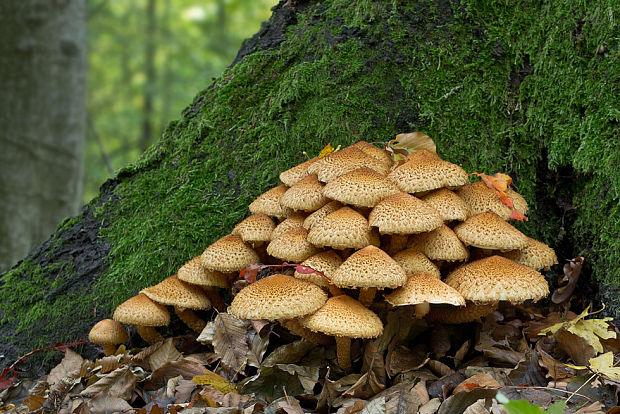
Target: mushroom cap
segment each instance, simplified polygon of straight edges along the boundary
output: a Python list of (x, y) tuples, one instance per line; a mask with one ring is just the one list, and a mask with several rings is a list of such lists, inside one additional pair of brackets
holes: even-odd
[(251, 213), (263, 213), (272, 217), (283, 218), (290, 215), (292, 211), (280, 204), (280, 200), (283, 194), (290, 188), (284, 184), (273, 188), (265, 192), (259, 196), (248, 206)]
[(468, 182), (468, 176), (465, 170), (459, 166), (446, 161), (425, 158), (418, 160), (408, 161), (397, 168), (388, 175), (388, 179), (393, 180), (401, 191), (411, 193), (422, 192), (444, 187), (454, 187), (463, 185)]
[(385, 252), (374, 246), (368, 246), (355, 252), (345, 260), (331, 276), (331, 280), (334, 285), (343, 288), (366, 288), (373, 287), (381, 289), (384, 288), (395, 288), (403, 285), (407, 279), (407, 275), (401, 266)]
[(288, 189), (281, 197), (280, 202), (283, 207), (295, 210), (301, 210), (309, 212), (317, 210), (330, 201), (323, 193), (324, 184), (319, 182), (316, 174), (310, 174)]
[(415, 273), (425, 273), (430, 274), (440, 279), (440, 271), (434, 263), (422, 253), (414, 249), (410, 248), (401, 251), (393, 255), (392, 257), (403, 269), (408, 277)]
[(385, 150), (377, 147), (371, 143), (364, 141), (360, 141), (350, 146), (359, 149), (365, 153), (372, 156), (380, 161), (384, 164), (389, 168), (393, 164), (393, 160), (389, 153)]
[(259, 258), (256, 252), (244, 242), (240, 237), (232, 235), (227, 235), (214, 242), (205, 249), (201, 256), (201, 265), (207, 269), (223, 272), (235, 272), (241, 270), (250, 264), (259, 262)]
[(367, 167), (372, 169), (381, 174), (388, 174), (389, 168), (376, 158), (355, 147), (348, 147), (344, 149), (333, 153), (323, 158), (309, 166), (308, 172), (312, 174), (317, 174), (319, 180), (327, 183), (342, 175), (361, 167)]
[(321, 307), (327, 301), (327, 295), (322, 288), (312, 283), (289, 276), (277, 274), (259, 280), (243, 288), (234, 298), (227, 312), (243, 319), (266, 319), (272, 321), (279, 319), (290, 319), (312, 313)]
[(395, 234), (413, 234), (431, 231), (439, 227), (444, 223), (439, 213), (433, 207), (421, 200), (411, 195), (404, 192), (399, 192), (384, 199), (373, 208), (369, 215), (369, 225), (378, 227), (380, 233)]
[(465, 306), (465, 300), (459, 292), (442, 281), (433, 275), (425, 273), (416, 273), (411, 275), (405, 284), (384, 297), (386, 301), (394, 306), (398, 306), (413, 305), (422, 303), (439, 304), (450, 304), (456, 306)]
[(245, 242), (251, 243), (264, 242), (271, 240), (272, 233), (276, 226), (273, 220), (267, 215), (263, 213), (256, 213), (248, 217), (236, 225), (230, 234), (238, 236)]
[(441, 158), (435, 153), (426, 149), (421, 149), (409, 154), (405, 157), (406, 162), (409, 161), (418, 161), (428, 159), (441, 161)]
[(485, 212), (473, 216), (454, 227), (454, 232), (465, 245), (470, 245), (475, 247), (505, 251), (523, 248), (527, 246), (527, 236), (505, 221), (499, 216), (492, 212)]
[(343, 295), (329, 298), (325, 304), (318, 310), (312, 314), (302, 318), (298, 321), (305, 327), (315, 332), (321, 332), (331, 336), (355, 338), (373, 338), (379, 336), (383, 330), (383, 324), (377, 315), (373, 312), (365, 307), (358, 301), (346, 295)]
[(304, 220), (306, 218), (304, 214), (299, 212), (296, 212), (278, 224), (272, 234), (272, 240), (282, 235), (292, 229), (299, 227), (303, 227)]
[(341, 203), (337, 201), (331, 201), (316, 211), (311, 214), (305, 219), (302, 226), (308, 230), (317, 222), (329, 214), (343, 207)]
[[(482, 181), (478, 181), (469, 185), (466, 185), (456, 190), (457, 195), (462, 199), (470, 206), (472, 214), (479, 214), (487, 211), (491, 211), (499, 215), (503, 220), (508, 220), (512, 213), (512, 209), (507, 206), (502, 202), (500, 197), (494, 190), (490, 188)], [(512, 189), (507, 189), (506, 194), (512, 199), (514, 207), (523, 214), (527, 213), (528, 209), (527, 203), (523, 197)]]
[(272, 256), (285, 261), (300, 262), (319, 252), (319, 250), (308, 241), (308, 232), (302, 227), (296, 227), (273, 239), (271, 241), (267, 247), (267, 253)]
[(481, 317), (486, 316), (493, 312), (498, 307), (498, 303), (478, 304), (467, 302), (466, 307), (456, 307), (450, 306), (432, 307), (430, 312), (427, 316), (426, 319), (430, 321), (435, 321), (448, 324), (459, 324), (473, 321)]
[(90, 342), (100, 345), (115, 345), (126, 342), (128, 339), (128, 335), (125, 329), (121, 324), (121, 323), (112, 319), (103, 319), (95, 324), (89, 333), (88, 338)]
[(519, 250), (515, 250), (502, 253), (503, 256), (520, 264), (526, 265), (538, 271), (542, 269), (548, 270), (553, 265), (558, 264), (557, 256), (552, 248), (541, 242), (528, 237), (528, 242), (527, 246)]
[(452, 230), (444, 224), (438, 228), (430, 232), (410, 236), (407, 247), (416, 249), (424, 254), (431, 260), (460, 261), (468, 260), (469, 253), (463, 244)]
[(314, 157), (283, 172), (279, 176), (281, 182), (290, 187), (300, 181), (308, 175), (308, 167), (315, 162), (319, 160), (319, 157)]
[(115, 310), (113, 315), (113, 319), (121, 323), (139, 326), (150, 326), (154, 327), (161, 326), (167, 326), (170, 322), (170, 315), (166, 308), (162, 305), (153, 301), (145, 295), (141, 293), (130, 298), (118, 306)]
[(205, 269), (200, 262), (201, 256), (197, 256), (186, 263), (178, 270), (177, 277), (182, 281), (190, 284), (211, 287), (217, 287), (226, 288), (230, 286), (230, 282), (227, 276), (223, 273), (216, 271)]
[(338, 210), (329, 214), (312, 226), (308, 234), (308, 241), (316, 246), (321, 247), (328, 246), (337, 249), (353, 248), (358, 249), (365, 247), (371, 244), (379, 245), (379, 238), (373, 234), (366, 218), (356, 211), (348, 207), (343, 207)]
[[(335, 251), (324, 251), (316, 254), (308, 258), (300, 264), (321, 272), (330, 279), (335, 270), (343, 263), (341, 258)], [(327, 287), (328, 285), (327, 281), (320, 275), (316, 273), (301, 273), (295, 271), (294, 276), (296, 278), (309, 281), (323, 287)]]
[(495, 255), (490, 257), (465, 264), (457, 268), (447, 276), (445, 282), (459, 291), (465, 299), (477, 303), (490, 303), (504, 300), (514, 303), (520, 303), (530, 299), (536, 301), (549, 295), (548, 284), (543, 275), (528, 266), (522, 265), (500, 256)]
[(211, 302), (202, 290), (182, 281), (175, 275), (165, 279), (161, 282), (153, 286), (141, 290), (140, 293), (144, 294), (154, 301), (161, 304), (174, 306), (187, 309), (207, 309), (211, 308)]
[(462, 221), (466, 220), (471, 215), (471, 210), (468, 204), (459, 197), (453, 192), (447, 189), (443, 188), (431, 193), (421, 198), (425, 202), (429, 204), (436, 209), (444, 221), (451, 221), (455, 220)]
[(323, 189), (323, 194), (328, 197), (346, 204), (349, 204), (361, 207), (373, 207), (383, 199), (393, 194), (400, 192), (396, 186), (382, 175), (367, 167), (361, 167), (351, 172), (344, 174), (328, 183)]

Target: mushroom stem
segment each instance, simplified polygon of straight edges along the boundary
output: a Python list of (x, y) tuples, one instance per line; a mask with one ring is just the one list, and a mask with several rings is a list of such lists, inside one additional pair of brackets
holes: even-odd
[(112, 344), (104, 344), (102, 346), (104, 353), (105, 356), (115, 355), (114, 354), (116, 351), (116, 345)]
[(418, 319), (422, 318), (428, 314), (430, 310), (430, 305), (427, 301), (422, 303), (416, 304), (413, 307), (413, 316)]
[(376, 294), (377, 288), (371, 287), (369, 288), (362, 288), (360, 289), (360, 293), (358, 299), (358, 301), (362, 303), (364, 306), (369, 307), (372, 303)]
[(147, 343), (151, 345), (164, 340), (163, 336), (156, 331), (154, 327), (144, 326), (135, 326), (138, 333)]
[(340, 288), (330, 283), (328, 286), (329, 291), (332, 297), (343, 295), (344, 293)]
[(226, 305), (219, 295), (218, 296), (217, 290), (213, 287), (204, 287), (203, 289), (205, 292), (212, 305), (217, 311), (221, 312), (225, 312), (226, 310)]
[(387, 252), (390, 256), (405, 249), (407, 244), (408, 236), (399, 234), (391, 234), (389, 242)]
[(350, 352), (350, 348), (351, 340), (349, 337), (342, 337), (336, 336), (337, 356), (338, 363), (341, 368), (345, 371), (351, 371), (352, 367)]
[(175, 307), (175, 312), (179, 317), (189, 328), (198, 333), (202, 332), (206, 325), (206, 322), (196, 315), (192, 310), (183, 308)]
[(281, 320), (280, 323), (290, 331), (308, 341), (314, 344), (321, 345), (328, 345), (332, 343), (331, 337), (324, 334), (318, 332), (314, 332), (304, 327), (295, 319), (290, 319), (286, 320)]

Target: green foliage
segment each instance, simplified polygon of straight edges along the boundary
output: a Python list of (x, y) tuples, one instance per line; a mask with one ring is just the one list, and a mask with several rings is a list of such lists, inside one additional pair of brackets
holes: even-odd
[(496, 399), (502, 403), (508, 414), (541, 414), (545, 413), (550, 414), (563, 414), (566, 407), (566, 401), (559, 401), (549, 406), (548, 410), (543, 410), (538, 406), (532, 404), (525, 400), (510, 400), (501, 393), (498, 393)]

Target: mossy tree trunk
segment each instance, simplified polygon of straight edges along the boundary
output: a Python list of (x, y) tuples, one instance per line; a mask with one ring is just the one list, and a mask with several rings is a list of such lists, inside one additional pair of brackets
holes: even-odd
[(279, 3), (271, 19), (254, 38), (245, 43), (234, 65), (198, 95), (179, 120), (170, 124), (159, 142), (102, 187), (99, 197), (86, 206), (81, 216), (61, 224), (54, 236), (2, 277), (2, 336), (12, 344), (1, 349), (9, 361), (31, 347), (84, 336), (94, 321), (110, 315), (115, 306), (145, 287), (162, 280), (227, 232), (247, 214), (247, 205), (258, 194), (277, 184), (278, 173), (303, 160), (302, 150), (314, 155), (327, 143), (346, 145), (357, 140), (385, 141), (399, 132), (422, 130), (436, 141), (441, 157), (462, 164), (468, 171), (509, 173), (531, 206), (530, 221), (520, 226), (523, 231), (554, 246), (562, 260), (584, 253), (589, 264), (580, 283), (596, 280), (607, 304), (617, 313), (620, 276), (618, 145), (618, 38), (613, 36), (620, 6), (615, 0), (603, 0), (594, 7), (570, 1), (532, 3), (513, 1), (492, 5), (484, 1), (397, 1), (391, 2), (327, 0)]

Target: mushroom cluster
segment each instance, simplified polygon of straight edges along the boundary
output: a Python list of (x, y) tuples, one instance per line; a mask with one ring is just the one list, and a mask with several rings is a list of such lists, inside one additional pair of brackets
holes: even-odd
[[(282, 184), (265, 192), (249, 205), (251, 215), (238, 224), (232, 232), (207, 247), (202, 254), (181, 267), (176, 275), (148, 288), (119, 306), (114, 314), (114, 321), (135, 325), (147, 343), (161, 339), (154, 327), (169, 323), (167, 305), (171, 307), (191, 329), (199, 332), (205, 325), (191, 309), (224, 308), (213, 287), (227, 288), (243, 268), (254, 263), (300, 263), (306, 271), (293, 271), (267, 276), (247, 285), (234, 296), (228, 312), (240, 318), (277, 321), (292, 332), (320, 345), (336, 341), (339, 366), (346, 370), (352, 368), (349, 352), (351, 338), (375, 338), (382, 333), (383, 325), (375, 305), (383, 300), (386, 306), (410, 306), (413, 317), (449, 323), (463, 323), (491, 313), (500, 301), (515, 303), (540, 299), (548, 295), (548, 284), (539, 270), (558, 263), (552, 248), (526, 236), (509, 223), (512, 211), (495, 191), (481, 182), (470, 184), (467, 172), (457, 165), (443, 160), (429, 150), (418, 150), (396, 163), (387, 151), (365, 142), (359, 142), (322, 158), (314, 158), (279, 174)], [(515, 208), (525, 213), (528, 205), (518, 193), (507, 190)]]

